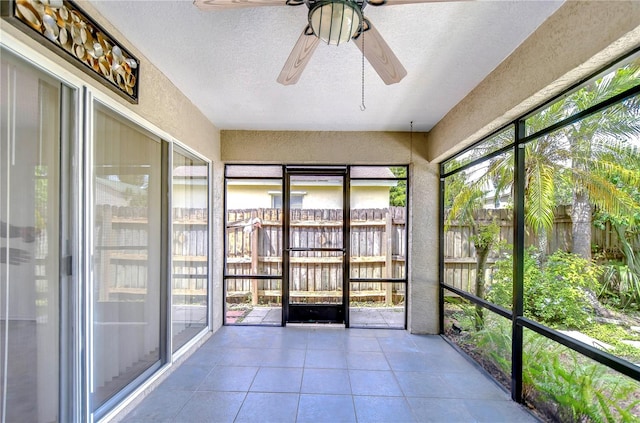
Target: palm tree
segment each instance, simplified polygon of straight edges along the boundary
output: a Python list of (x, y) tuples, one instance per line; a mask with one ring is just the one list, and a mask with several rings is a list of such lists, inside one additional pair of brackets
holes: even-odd
[[(637, 154), (633, 149), (628, 149), (627, 139), (640, 136), (640, 98), (636, 96), (579, 121), (556, 132), (542, 137), (535, 142), (553, 145), (551, 166), (542, 170), (532, 169), (533, 174), (542, 172), (549, 178), (566, 178), (572, 188), (572, 252), (587, 259), (591, 259), (591, 234), (593, 206), (612, 214), (628, 213), (635, 208), (635, 202), (626, 192), (611, 182), (610, 175), (620, 175), (620, 182), (634, 186), (640, 179), (638, 172), (626, 170), (621, 164), (629, 154)], [(558, 102), (526, 122), (534, 130), (547, 126), (549, 121), (559, 121), (622, 92), (640, 83), (640, 59), (631, 64), (607, 75)], [(550, 204), (549, 192), (542, 191), (545, 187), (541, 185), (541, 190), (528, 199), (527, 205), (540, 206), (533, 214), (544, 215), (543, 208)], [(550, 176), (547, 172), (552, 169), (556, 170)], [(635, 160), (640, 160), (636, 155)]]
[[(553, 226), (558, 183), (571, 187), (572, 252), (586, 259), (591, 259), (591, 234), (593, 207), (612, 215), (621, 215), (632, 213), (639, 205), (622, 187), (640, 185), (640, 172), (624, 166), (625, 161), (640, 160), (636, 149), (630, 148), (628, 140), (640, 136), (640, 95), (614, 105), (600, 112), (530, 142), (525, 147), (525, 222), (530, 231), (539, 236), (539, 249), (543, 255), (547, 248), (547, 235)], [(620, 69), (581, 89), (528, 118), (525, 123), (528, 133), (533, 133), (630, 88), (640, 83), (640, 59), (632, 64)], [(475, 175), (473, 181), (469, 181), (452, 201), (448, 219), (471, 214), (478, 201), (470, 202), (469, 198), (476, 197), (489, 191), (492, 185), (496, 196), (507, 189), (513, 192), (513, 154), (508, 152), (493, 159), (484, 167), (482, 175)], [(492, 138), (488, 143), (492, 144), (503, 142)], [(615, 174), (616, 182), (611, 181)]]

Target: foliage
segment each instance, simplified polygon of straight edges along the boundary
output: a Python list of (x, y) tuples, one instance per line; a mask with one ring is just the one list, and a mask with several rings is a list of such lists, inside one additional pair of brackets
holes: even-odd
[[(620, 244), (623, 261), (611, 261), (605, 264), (605, 268), (603, 288), (599, 294), (612, 304), (623, 309), (631, 306), (640, 309), (640, 257), (638, 251), (640, 243), (640, 182), (629, 183), (627, 179), (614, 172), (607, 177), (621, 190), (628, 194), (631, 200), (631, 212), (623, 214), (615, 215), (599, 209), (593, 224), (602, 229), (606, 227), (607, 222), (614, 229)], [(616, 156), (624, 170), (631, 173), (640, 174), (640, 153), (636, 147), (626, 147), (627, 154)]]
[[(390, 205), (395, 206), (406, 207), (406, 198), (407, 194), (406, 190), (407, 186), (406, 180), (398, 180), (396, 186), (391, 187), (390, 192)], [(407, 167), (392, 167), (391, 170), (396, 177), (407, 177)]]
[(588, 361), (583, 356), (539, 335), (527, 332), (525, 338), (525, 347), (523, 351), (523, 380), (525, 399), (531, 402), (537, 402), (537, 396), (546, 401), (550, 401), (556, 405), (556, 419), (565, 422), (628, 422), (637, 421), (638, 417), (633, 414), (633, 410), (640, 402), (632, 396), (639, 388), (638, 383), (608, 369), (602, 365)]
[[(523, 361), (523, 395), (525, 400), (554, 420), (565, 422), (629, 422), (638, 421), (639, 416), (634, 414), (640, 402), (634, 395), (640, 388), (637, 382), (588, 359), (583, 356), (531, 331), (525, 331), (524, 336)], [(479, 349), (481, 356), (495, 364), (505, 376), (511, 374), (511, 322), (501, 317), (493, 315), (486, 319), (484, 328), (457, 339), (473, 350)], [(460, 317), (461, 326), (472, 325), (473, 306), (462, 306), (456, 317)]]
[(500, 230), (500, 228), (496, 222), (492, 222), (491, 224), (485, 225), (478, 225), (476, 233), (471, 237), (471, 241), (472, 241), (476, 249), (491, 249), (496, 243)]
[[(592, 319), (587, 290), (596, 290), (599, 286), (599, 277), (601, 273), (601, 267), (590, 261), (571, 253), (558, 251), (549, 257), (547, 262), (543, 264), (537, 262), (535, 249), (531, 248), (525, 252), (524, 263), (524, 312), (526, 316), (553, 327), (574, 328), (582, 328), (589, 324)], [(494, 279), (487, 295), (488, 300), (500, 305), (512, 307), (513, 268), (511, 255), (508, 255), (495, 264)]]
[[(537, 138), (525, 145), (525, 220), (528, 228), (539, 237), (541, 252), (546, 251), (546, 234), (552, 229), (555, 207), (560, 204), (572, 204), (575, 212), (585, 210), (586, 219), (590, 218), (592, 206), (612, 216), (627, 216), (637, 214), (639, 202), (633, 200), (633, 187), (640, 187), (640, 170), (637, 150), (633, 146), (633, 140), (640, 135), (640, 96), (635, 96), (610, 106), (604, 110)], [(467, 179), (463, 172), (447, 177), (445, 191), (445, 208), (450, 209), (446, 222), (455, 219), (467, 224), (471, 220), (462, 218), (474, 215), (469, 209), (482, 207), (481, 197), (492, 192), (495, 197), (504, 192), (513, 191), (513, 172), (514, 164), (513, 149), (504, 152), (467, 171)], [(635, 86), (640, 83), (640, 59), (583, 87), (526, 119), (527, 135), (537, 132)], [(574, 234), (574, 250), (587, 258), (591, 257), (590, 245), (584, 246), (590, 226), (589, 221), (581, 221), (576, 214), (573, 224)], [(496, 140), (491, 138), (471, 151), (490, 151)], [(482, 156), (475, 155), (464, 160), (477, 159)]]
[(603, 283), (598, 295), (612, 305), (619, 308), (625, 309), (630, 306), (640, 310), (640, 274), (637, 269), (633, 269), (626, 264), (617, 261), (613, 261), (604, 265)]
[(511, 326), (509, 321), (503, 318), (496, 318), (494, 319), (486, 319), (483, 329), (475, 332), (470, 335), (470, 339), (475, 345), (481, 349), (482, 355), (488, 358), (492, 361), (506, 374), (511, 374), (511, 350), (512, 346), (511, 331)]
[(582, 330), (582, 332), (589, 336), (612, 346), (614, 348), (607, 352), (623, 358), (629, 361), (636, 362), (640, 362), (640, 349), (620, 341), (629, 340), (640, 341), (640, 333), (628, 329), (621, 325), (607, 324), (594, 324)]

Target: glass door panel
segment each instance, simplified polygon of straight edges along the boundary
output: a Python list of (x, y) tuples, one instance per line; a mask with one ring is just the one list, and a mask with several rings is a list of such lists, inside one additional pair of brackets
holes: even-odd
[(61, 420), (59, 405), (61, 396), (66, 394), (59, 388), (67, 386), (60, 378), (60, 345), (61, 329), (60, 282), (62, 277), (60, 270), (61, 255), (60, 250), (60, 176), (61, 119), (68, 114), (62, 110), (62, 86), (59, 82), (26, 64), (6, 50), (2, 50), (0, 56), (0, 133), (0, 410), (0, 422), (53, 422)]
[(207, 163), (175, 147), (173, 154), (172, 206), (173, 211), (172, 248), (173, 255), (172, 266), (171, 317), (172, 321), (172, 348), (174, 352), (184, 345), (207, 326), (208, 280), (209, 267), (208, 262), (209, 240), (208, 233), (209, 199), (209, 171)]
[(118, 400), (118, 394), (132, 388), (131, 383), (146, 372), (160, 366), (162, 342), (161, 334), (161, 273), (164, 266), (162, 244), (162, 146), (160, 140), (96, 101), (94, 121), (93, 232), (94, 253), (93, 260), (93, 349), (92, 408), (99, 416)]
[(327, 172), (319, 169), (318, 173), (304, 172), (300, 174), (293, 172), (287, 174), (287, 194), (285, 198), (289, 215), (288, 224), (288, 246), (286, 255), (288, 262), (288, 322), (310, 322), (343, 323), (345, 315), (344, 281), (345, 277), (344, 212), (345, 184), (345, 172)]

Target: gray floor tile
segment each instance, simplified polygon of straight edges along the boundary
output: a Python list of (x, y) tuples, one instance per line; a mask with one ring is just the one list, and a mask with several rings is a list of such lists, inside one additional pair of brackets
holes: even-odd
[(263, 350), (261, 355), (259, 357), (258, 363), (260, 366), (273, 367), (298, 367), (303, 368), (306, 354), (306, 350), (290, 349), (271, 349), (269, 350)]
[[(394, 351), (390, 352), (385, 352), (389, 364), (394, 371), (426, 371), (433, 370), (434, 366), (430, 361), (433, 356), (430, 356), (422, 352), (405, 352)], [(438, 367), (434, 368), (439, 371), (443, 371), (447, 368)]]
[(441, 398), (452, 398), (453, 392), (449, 389), (447, 385), (439, 375), (431, 373), (419, 372), (395, 372), (396, 378), (405, 396), (410, 397)]
[(389, 371), (350, 370), (349, 371), (350, 381), (353, 395), (397, 396), (403, 396), (402, 391), (395, 378), (393, 372)]
[(248, 422), (265, 423), (280, 423), (295, 422), (297, 413), (299, 394), (285, 393), (259, 393), (251, 392), (248, 393), (235, 421), (238, 423)]
[(466, 373), (470, 372), (474, 373), (478, 371), (477, 366), (464, 357), (457, 353), (450, 350), (448, 353), (443, 353), (439, 354), (435, 353), (427, 353), (427, 362), (430, 368), (426, 371), (432, 371), (443, 372), (445, 368), (447, 373), (457, 373), (455, 372)]
[(297, 418), (297, 423), (320, 423), (324, 422), (339, 423), (347, 423), (356, 422), (355, 412), (352, 395), (328, 395), (306, 394), (300, 394)]
[(431, 354), (442, 355), (451, 354), (452, 348), (447, 342), (438, 335), (411, 335), (411, 338), (414, 343), (422, 352), (426, 352)]
[(302, 387), (300, 392), (304, 393), (323, 394), (351, 394), (351, 385), (348, 371), (344, 369), (305, 369), (303, 374)]
[(304, 366), (307, 368), (346, 369), (347, 367), (347, 361), (344, 350), (307, 350)]
[(509, 423), (513, 422), (524, 423), (534, 423), (538, 420), (515, 402), (508, 400), (499, 401), (487, 400), (464, 400), (463, 402), (469, 412), (477, 422), (496, 423)]
[(302, 381), (303, 368), (286, 368), (264, 367), (260, 368), (251, 386), (250, 391), (254, 392), (295, 393), (299, 393)]
[(172, 374), (157, 388), (161, 390), (178, 390), (195, 391), (205, 379), (211, 370), (209, 367), (195, 366), (184, 364), (171, 373)]
[(366, 423), (370, 422), (383, 423), (406, 423), (416, 421), (413, 416), (411, 409), (404, 397), (389, 397), (367, 396), (355, 396), (354, 401), (358, 423)]
[[(349, 336), (345, 341), (345, 349), (349, 352), (381, 352), (382, 350), (378, 341), (377, 337)], [(372, 330), (367, 330), (370, 332)]]
[(247, 392), (252, 384), (259, 367), (238, 366), (218, 366), (210, 372), (202, 383), (199, 388), (200, 391), (227, 391), (232, 392), (234, 391)]
[(493, 381), (483, 374), (478, 371), (475, 373), (444, 373), (440, 375), (452, 393), (453, 397), (463, 399), (483, 399), (506, 400), (510, 397)]
[(200, 422), (205, 423), (214, 422), (218, 423), (229, 422), (233, 422), (242, 404), (246, 394), (237, 392), (196, 392), (176, 417), (174, 421), (177, 423), (183, 423)]
[(381, 334), (383, 330), (374, 330), (358, 328), (350, 328), (348, 331), (348, 337), (349, 339), (366, 337), (367, 338), (375, 338)]
[(349, 369), (374, 370), (391, 370), (386, 357), (382, 352), (347, 352), (347, 363)]
[(174, 418), (189, 400), (192, 396), (194, 392), (185, 391), (156, 390), (150, 394), (133, 410), (126, 416), (126, 421), (141, 421), (170, 422)]
[(345, 350), (345, 340), (342, 336), (336, 335), (323, 335), (313, 334), (307, 341), (307, 350)]
[(406, 398), (412, 410), (416, 421), (427, 423), (470, 422), (474, 422), (474, 418), (460, 400), (456, 399), (430, 398)]
[(253, 348), (247, 348), (227, 347), (220, 350), (221, 357), (218, 363), (219, 365), (234, 366), (260, 366), (260, 364), (264, 351)]
[(189, 365), (214, 368), (218, 362), (221, 356), (217, 353), (217, 349), (211, 348), (206, 349), (202, 347), (192, 354), (185, 360), (184, 364)]
[(420, 350), (413, 341), (410, 337), (405, 337), (401, 338), (399, 337), (394, 336), (390, 337), (378, 338), (378, 341), (381, 347), (384, 352), (420, 352)]
[(498, 385), (438, 336), (413, 335), (401, 330), (381, 329), (348, 329), (310, 325), (285, 327), (223, 327), (121, 421), (127, 423), (249, 421), (261, 422), (354, 422), (480, 422), (535, 422), (534, 418), (511, 399)]

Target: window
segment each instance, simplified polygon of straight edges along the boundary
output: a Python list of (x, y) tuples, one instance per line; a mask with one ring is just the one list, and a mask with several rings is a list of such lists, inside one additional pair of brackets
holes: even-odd
[[(303, 209), (303, 199), (307, 192), (298, 192), (292, 191), (290, 195), (290, 209)], [(282, 192), (269, 192), (272, 198), (272, 208), (282, 208)]]

